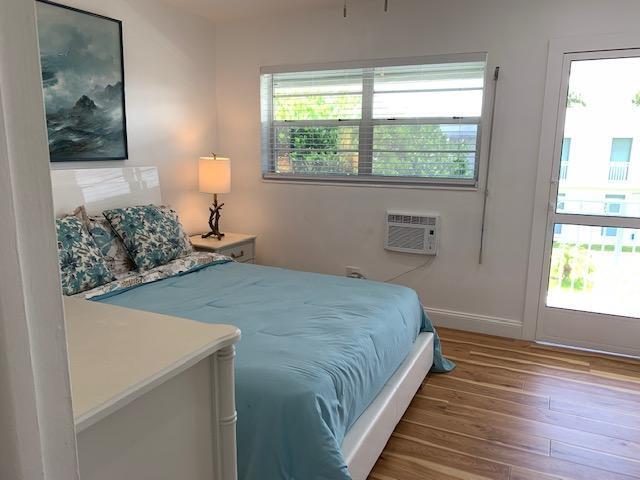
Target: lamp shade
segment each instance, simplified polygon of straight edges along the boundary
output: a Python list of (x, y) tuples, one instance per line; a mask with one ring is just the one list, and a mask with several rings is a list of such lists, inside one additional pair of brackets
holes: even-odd
[(230, 159), (221, 157), (200, 157), (199, 162), (199, 191), (203, 193), (215, 193), (213, 194), (229, 193), (231, 189), (231, 174)]

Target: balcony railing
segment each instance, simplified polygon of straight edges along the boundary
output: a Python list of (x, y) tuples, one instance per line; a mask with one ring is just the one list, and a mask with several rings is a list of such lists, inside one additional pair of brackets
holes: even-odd
[(609, 169), (608, 180), (616, 182), (619, 181), (625, 181), (628, 179), (629, 163), (627, 162), (611, 162), (609, 165)]

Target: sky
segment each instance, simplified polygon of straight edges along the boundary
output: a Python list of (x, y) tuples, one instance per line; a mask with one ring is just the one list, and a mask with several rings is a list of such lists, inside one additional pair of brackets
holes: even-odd
[(92, 16), (37, 1), (38, 30), (44, 81), (44, 94), (48, 113), (72, 107), (82, 95), (90, 95), (95, 91), (121, 81), (120, 62), (120, 44), (118, 24)]
[(640, 57), (574, 61), (571, 66), (569, 90), (580, 95), (590, 109), (597, 109), (603, 114), (619, 114), (623, 110), (633, 109), (632, 99), (636, 93), (640, 92)]

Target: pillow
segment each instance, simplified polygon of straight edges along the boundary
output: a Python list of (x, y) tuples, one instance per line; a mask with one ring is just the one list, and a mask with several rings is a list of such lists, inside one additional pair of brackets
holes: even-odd
[(107, 283), (115, 279), (95, 242), (80, 219), (75, 216), (69, 216), (55, 220), (58, 244), (58, 251), (63, 293), (67, 295), (72, 295)]
[(88, 231), (93, 238), (97, 246), (100, 250), (110, 270), (117, 277), (121, 277), (124, 273), (125, 275), (136, 268), (128, 253), (122, 241), (113, 230), (105, 217), (92, 216), (87, 218), (87, 224)]
[(179, 221), (177, 214), (167, 207), (160, 207), (152, 205), (147, 205), (108, 210), (102, 213), (113, 229), (123, 242), (130, 256), (139, 270), (147, 270), (163, 264), (192, 252), (193, 248)]
[(195, 250), (191, 243), (189, 236), (184, 230), (179, 219), (178, 214), (174, 210), (167, 206), (158, 206), (159, 209), (167, 214), (172, 216), (178, 224), (180, 229), (182, 240), (184, 247), (184, 255), (186, 255), (194, 252)]
[(80, 206), (74, 210), (72, 215), (77, 217), (82, 221), (101, 252), (110, 270), (119, 279), (136, 268), (129, 255), (124, 245), (118, 236), (113, 230), (104, 216), (88, 216), (84, 206)]

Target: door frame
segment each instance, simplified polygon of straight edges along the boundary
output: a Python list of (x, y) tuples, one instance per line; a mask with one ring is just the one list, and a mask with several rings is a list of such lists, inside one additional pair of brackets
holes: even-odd
[(544, 277), (545, 267), (544, 263), (551, 190), (553, 186), (557, 131), (559, 127), (559, 110), (566, 99), (563, 95), (563, 72), (565, 55), (612, 50), (640, 49), (640, 33), (629, 33), (619, 34), (580, 36), (551, 39), (549, 45), (546, 79), (539, 147), (538, 164), (534, 202), (531, 235), (524, 308), (522, 338), (535, 341), (539, 317), (539, 304), (542, 291), (548, 281)]
[[(567, 108), (565, 104), (569, 89), (570, 72), (572, 63), (578, 61), (635, 57), (640, 60), (640, 49), (615, 49), (563, 54), (562, 79), (560, 89), (560, 100), (558, 107), (551, 178), (549, 192), (545, 243), (539, 300), (536, 339), (560, 344), (569, 343), (585, 348), (615, 352), (620, 354), (639, 355), (640, 352), (636, 346), (622, 346), (632, 333), (632, 338), (640, 338), (640, 321), (619, 315), (547, 306), (546, 293), (548, 288), (554, 235), (553, 228), (556, 223), (573, 225), (640, 229), (640, 219), (633, 217), (556, 213), (557, 197), (560, 185), (559, 177), (562, 145), (565, 131)], [(556, 316), (557, 322), (545, 320), (544, 314)], [(572, 332), (581, 332), (580, 339)], [(618, 331), (611, 327), (621, 327)], [(607, 338), (612, 343), (606, 343)]]
[(2, 224), (0, 231), (0, 433), (0, 478), (46, 480), (79, 480), (79, 476), (66, 344), (62, 295), (59, 278), (47, 139), (43, 100), (34, 1), (4, 0), (0, 2), (0, 217)]

